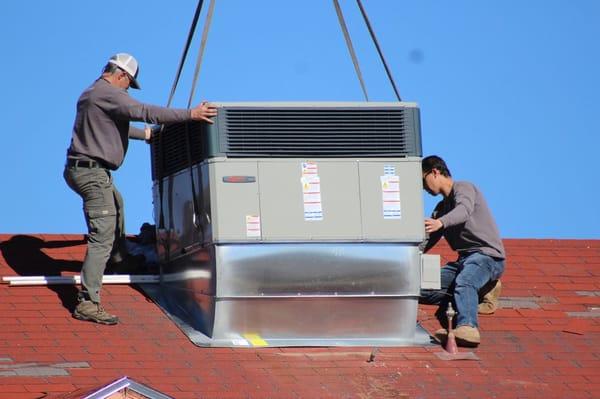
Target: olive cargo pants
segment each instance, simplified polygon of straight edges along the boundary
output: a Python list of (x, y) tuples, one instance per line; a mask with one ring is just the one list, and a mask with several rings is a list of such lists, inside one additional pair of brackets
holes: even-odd
[(103, 275), (108, 261), (118, 262), (124, 259), (126, 255), (124, 225), (124, 214), (123, 199), (114, 185), (110, 171), (104, 168), (96, 167), (66, 166), (64, 172), (64, 178), (69, 187), (83, 199), (83, 210), (88, 230), (87, 243), (87, 249), (81, 272), (82, 287), (79, 293), (79, 300), (90, 300), (96, 303), (100, 303), (100, 293)]

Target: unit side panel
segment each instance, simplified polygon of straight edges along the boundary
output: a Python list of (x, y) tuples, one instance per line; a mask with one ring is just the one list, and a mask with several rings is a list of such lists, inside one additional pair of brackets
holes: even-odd
[(297, 243), (274, 244), (258, 245), (218, 245), (215, 250), (217, 266), (217, 297), (261, 297), (265, 295), (280, 296), (319, 295), (365, 295), (369, 296), (382, 295), (419, 296), (420, 256), (416, 246), (393, 243)]
[[(263, 240), (270, 241), (301, 240), (351, 240), (360, 239), (361, 234), (358, 171), (355, 161), (338, 160), (316, 161), (310, 163), (316, 173), (312, 174), (303, 174), (302, 160), (294, 160), (260, 161), (258, 167), (259, 171), (261, 216), (263, 231)], [(322, 218), (306, 212), (318, 210), (322, 209)], [(310, 184), (310, 195), (306, 195), (306, 184)], [(317, 190), (320, 195), (320, 204), (315, 204), (318, 199)]]
[[(160, 204), (163, 208), (164, 229), (159, 229), (159, 256), (162, 260), (168, 252), (171, 258), (182, 253), (182, 249), (194, 244), (200, 240), (200, 233), (193, 223), (194, 217), (194, 205), (191, 184), (191, 178), (198, 179), (198, 167), (193, 167), (193, 173), (192, 178), (188, 170), (182, 171), (163, 179), (163, 191), (162, 204), (159, 200), (160, 197), (158, 184), (156, 181), (153, 188), (154, 214), (155, 220), (158, 226), (160, 219)], [(196, 195), (198, 195), (198, 186), (196, 186)], [(164, 246), (169, 245), (168, 249)]]
[[(421, 167), (419, 161), (361, 161), (359, 166), (361, 193), (361, 208), (363, 232), (365, 240), (390, 240), (408, 242), (421, 242), (424, 238), (422, 184)], [(384, 190), (392, 190), (395, 176), (399, 182), (399, 192), (397, 196), (393, 191), (384, 192)], [(394, 203), (397, 199), (400, 203)]]
[[(223, 161), (209, 163), (211, 184), (214, 188), (214, 194), (211, 198), (211, 208), (213, 231), (213, 240), (218, 241), (260, 241), (260, 232), (251, 231), (247, 218), (259, 216), (259, 200), (257, 174), (257, 161), (237, 161), (231, 162)], [(237, 182), (240, 178), (248, 178), (249, 182)], [(232, 182), (225, 182), (224, 177), (229, 177)]]
[[(275, 346), (340, 346), (340, 342), (356, 339), (352, 346), (373, 346), (373, 341), (379, 340), (381, 346), (389, 346), (393, 340), (401, 340), (408, 343), (414, 340), (415, 336), (417, 313), (417, 298), (398, 298), (388, 297), (300, 298), (267, 298), (263, 299), (245, 298), (230, 300), (217, 300), (216, 305), (216, 313), (214, 335), (215, 339), (225, 339), (233, 337), (243, 337), (249, 334), (260, 337)], [(286, 340), (290, 340), (292, 345), (280, 344)]]

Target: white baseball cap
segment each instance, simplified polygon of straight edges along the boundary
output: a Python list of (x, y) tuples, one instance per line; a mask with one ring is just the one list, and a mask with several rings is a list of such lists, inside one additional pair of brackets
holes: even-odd
[(139, 72), (139, 68), (137, 60), (131, 55), (126, 53), (119, 53), (114, 55), (110, 58), (108, 62), (115, 65), (129, 74), (132, 79), (129, 87), (136, 89), (140, 89), (139, 83), (137, 81), (137, 77)]

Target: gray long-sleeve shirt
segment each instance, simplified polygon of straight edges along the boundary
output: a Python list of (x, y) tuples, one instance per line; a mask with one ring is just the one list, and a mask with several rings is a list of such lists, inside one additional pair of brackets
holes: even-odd
[(102, 162), (108, 169), (117, 170), (123, 162), (128, 146), (128, 137), (144, 139), (143, 130), (128, 126), (131, 121), (140, 121), (157, 124), (186, 121), (190, 119), (191, 111), (186, 109), (175, 109), (156, 106), (141, 103), (129, 96), (126, 90), (114, 86), (104, 79), (100, 78), (82, 93), (77, 104), (77, 112), (73, 128), (72, 140), (67, 152), (69, 156), (80, 158), (87, 158)]
[(440, 220), (443, 224), (443, 228), (432, 234), (424, 247), (424, 253), (436, 244), (443, 235), (452, 249), (461, 254), (472, 252), (479, 252), (497, 258), (505, 259), (505, 252), (503, 244), (500, 238), (499, 231), (483, 195), (474, 184), (462, 181), (454, 182), (451, 194), (438, 203), (432, 214), (432, 218)]

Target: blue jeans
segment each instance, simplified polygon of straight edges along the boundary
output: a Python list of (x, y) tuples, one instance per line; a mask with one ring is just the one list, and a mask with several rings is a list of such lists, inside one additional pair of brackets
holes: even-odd
[(449, 263), (441, 268), (441, 290), (421, 290), (420, 303), (440, 305), (437, 315), (443, 326), (447, 325), (444, 312), (451, 299), (458, 314), (455, 320), (457, 326), (467, 325), (474, 327), (479, 327), (477, 318), (479, 299), (479, 290), (490, 281), (499, 279), (504, 270), (504, 260), (495, 258), (475, 251), (475, 253), (460, 255), (457, 261)]

